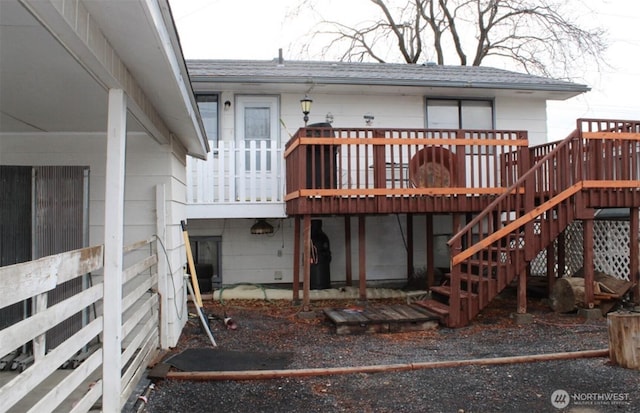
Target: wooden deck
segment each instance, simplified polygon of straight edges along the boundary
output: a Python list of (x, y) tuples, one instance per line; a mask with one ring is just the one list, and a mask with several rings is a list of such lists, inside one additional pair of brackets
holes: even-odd
[(437, 328), (439, 318), (416, 305), (397, 304), (393, 305), (370, 305), (366, 307), (339, 309), (325, 309), (324, 312), (329, 321), (333, 323), (336, 334), (392, 333), (427, 330)]

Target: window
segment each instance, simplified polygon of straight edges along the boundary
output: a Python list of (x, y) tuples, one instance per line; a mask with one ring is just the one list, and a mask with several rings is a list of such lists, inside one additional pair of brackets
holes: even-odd
[(427, 128), (434, 129), (493, 129), (493, 101), (487, 100), (427, 99)]
[(219, 119), (219, 96), (216, 94), (200, 94), (195, 96), (208, 140), (215, 144), (211, 146), (217, 146), (218, 141)]
[[(455, 99), (427, 99), (426, 105), (427, 111), (427, 128), (432, 129), (461, 129), (484, 130), (494, 129), (493, 118), (493, 102), (489, 100)], [(474, 146), (466, 146), (466, 153), (478, 153), (487, 151), (486, 147)], [(465, 138), (473, 139), (478, 137), (476, 133), (466, 133)]]

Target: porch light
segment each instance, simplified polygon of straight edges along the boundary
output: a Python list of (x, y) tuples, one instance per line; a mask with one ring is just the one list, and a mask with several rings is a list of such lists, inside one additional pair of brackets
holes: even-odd
[(308, 114), (310, 113), (311, 105), (313, 101), (313, 100), (308, 97), (309, 96), (305, 94), (304, 98), (300, 100), (302, 112), (304, 115), (304, 123), (306, 127), (309, 119)]
[(258, 234), (256, 235), (265, 234), (270, 234), (274, 232), (274, 230), (273, 226), (268, 223), (265, 219), (257, 219), (253, 226), (250, 228), (251, 234)]

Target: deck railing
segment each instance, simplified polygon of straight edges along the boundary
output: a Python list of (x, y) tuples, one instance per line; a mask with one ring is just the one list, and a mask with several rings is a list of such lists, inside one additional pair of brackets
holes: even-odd
[(448, 196), (493, 195), (502, 193), (514, 178), (507, 178), (518, 174), (513, 171), (519, 152), (525, 151), (528, 144), (526, 131), (474, 130), (384, 129), (307, 128), (299, 129), (285, 147), (287, 202), (298, 198), (339, 197), (363, 198), (372, 197), (402, 197), (422, 195)]
[[(159, 331), (157, 258), (152, 238), (125, 247), (123, 253), (128, 267), (123, 271), (122, 332), (121, 374), (122, 393), (106, 395), (102, 393), (103, 348), (102, 344), (103, 322), (106, 315), (102, 308), (104, 284), (96, 277), (88, 288), (58, 303), (47, 306), (46, 295), (58, 285), (86, 274), (100, 272), (103, 267), (103, 246), (96, 246), (45, 257), (38, 260), (0, 268), (0, 309), (30, 299), (35, 310), (18, 322), (0, 330), (0, 358), (6, 371), (0, 371), (0, 412), (13, 411), (45, 412), (58, 411), (88, 412), (101, 397), (119, 400), (121, 409), (135, 388), (159, 344)], [(52, 350), (46, 353), (46, 332), (61, 322), (89, 308), (90, 318), (82, 328)]]
[(216, 146), (212, 146), (212, 151), (206, 161), (188, 158), (187, 171), (187, 195), (188, 203), (192, 205), (212, 204), (283, 203), (283, 174), (282, 149), (265, 140), (238, 143), (221, 141)]

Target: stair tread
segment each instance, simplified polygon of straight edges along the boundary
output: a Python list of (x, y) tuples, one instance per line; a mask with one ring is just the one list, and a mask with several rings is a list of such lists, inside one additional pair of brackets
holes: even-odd
[[(496, 279), (483, 276), (482, 277), (477, 275), (471, 274), (460, 274), (460, 279), (464, 281), (479, 282), (496, 282)], [(451, 278), (451, 274), (446, 272), (445, 277), (450, 279)]]
[(472, 265), (477, 265), (484, 264), (484, 266), (489, 267), (498, 266), (507, 264), (507, 262), (490, 261), (486, 260), (476, 259), (469, 259), (464, 262), (464, 263)]
[[(435, 287), (431, 287), (431, 291), (444, 295), (449, 296), (451, 295), (451, 287), (449, 286), (433, 286)], [(473, 298), (477, 298), (478, 295), (474, 293), (469, 294), (467, 291), (461, 290), (460, 293), (460, 297), (464, 299), (468, 298), (470, 296)]]
[(430, 300), (425, 300), (414, 302), (414, 306), (415, 305), (419, 306), (435, 313), (439, 315), (445, 316), (449, 315), (450, 310), (449, 306), (439, 301), (428, 299)]

